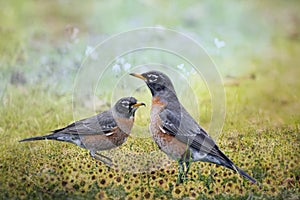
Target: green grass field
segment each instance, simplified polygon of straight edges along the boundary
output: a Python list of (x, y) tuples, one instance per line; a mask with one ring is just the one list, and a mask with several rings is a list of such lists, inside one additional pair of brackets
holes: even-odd
[[(285, 3), (278, 1), (272, 1), (245, 3), (230, 1), (217, 4), (207, 0), (200, 3), (193, 1), (175, 4), (158, 2), (142, 1), (127, 3), (116, 1), (106, 2), (97, 2), (81, 5), (67, 1), (53, 2), (22, 1), (15, 0), (6, 2), (1, 1), (0, 48), (1, 52), (0, 97), (0, 199), (189, 199), (291, 199), (295, 200), (300, 198), (300, 100), (300, 48), (299, 29), (300, 25), (299, 4), (296, 0)], [(226, 116), (222, 132), (217, 138), (216, 142), (224, 152), (241, 168), (257, 179), (261, 186), (251, 184), (232, 171), (212, 164), (198, 162), (193, 164), (188, 176), (192, 179), (177, 186), (177, 163), (171, 160), (158, 150), (151, 138), (148, 129), (150, 102), (150, 92), (144, 88), (133, 93), (138, 99), (146, 102), (148, 107), (139, 109), (136, 114), (136, 120), (132, 135), (123, 146), (104, 153), (119, 164), (118, 168), (110, 168), (90, 157), (88, 151), (71, 144), (53, 141), (41, 141), (22, 143), (17, 142), (27, 137), (46, 134), (50, 131), (64, 126), (80, 117), (86, 117), (110, 107), (112, 95), (110, 86), (97, 97), (96, 103), (87, 98), (82, 104), (73, 104), (73, 94), (74, 78), (82, 60), (87, 46), (100, 42), (111, 35), (137, 27), (160, 25), (177, 30), (195, 34), (216, 64), (223, 78), (226, 97)], [(188, 106), (188, 110), (198, 109), (200, 114), (196, 119), (207, 130), (211, 119), (211, 98), (206, 89), (202, 87), (204, 81), (191, 77), (192, 82), (191, 87), (199, 104)], [(211, 41), (216, 37), (220, 38), (226, 42), (226, 46), (218, 52)], [(71, 33), (74, 27), (81, 30), (75, 38), (69, 35), (71, 26)], [(103, 80), (110, 84), (113, 80), (106, 76)], [(188, 105), (188, 101), (181, 96), (181, 100)], [(115, 92), (126, 93), (128, 89)]]

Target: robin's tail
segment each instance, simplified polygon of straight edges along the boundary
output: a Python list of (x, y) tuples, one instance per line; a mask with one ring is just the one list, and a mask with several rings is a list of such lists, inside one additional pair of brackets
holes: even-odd
[(49, 134), (49, 135), (33, 137), (24, 139), (19, 141), (20, 142), (32, 141), (39, 140), (56, 140), (60, 141), (69, 142), (77, 145), (80, 146), (82, 145), (81, 141), (79, 136), (74, 134), (75, 135), (64, 133), (52, 133), (54, 134)]
[(19, 141), (20, 142), (32, 141), (39, 140), (54, 140), (66, 142), (69, 142), (79, 146), (80, 147), (85, 148), (85, 146), (82, 142), (80, 136), (78, 134), (74, 134), (62, 133), (61, 133), (58, 132), (43, 136), (41, 136), (33, 137), (24, 139)]
[(237, 172), (242, 176), (247, 179), (251, 181), (253, 183), (257, 184), (257, 181), (245, 172), (236, 166), (223, 152), (218, 149), (218, 156), (211, 156), (214, 158), (210, 158), (210, 160), (209, 161), (219, 165), (221, 165)]
[(252, 183), (257, 184), (257, 181), (252, 177), (248, 174), (239, 168), (237, 166), (233, 165), (234, 170), (238, 172), (239, 174), (252, 182)]
[(222, 165), (230, 169), (235, 171), (245, 178), (249, 180), (253, 183), (256, 184), (257, 182), (254, 178), (249, 175), (241, 169), (239, 168), (228, 158), (228, 160), (219, 159), (219, 162), (221, 162), (221, 166)]
[(41, 136), (33, 137), (24, 139), (19, 141), (20, 142), (30, 141), (39, 140), (47, 140), (45, 139), (52, 140), (59, 140), (57, 135), (55, 134), (48, 134), (50, 135)]

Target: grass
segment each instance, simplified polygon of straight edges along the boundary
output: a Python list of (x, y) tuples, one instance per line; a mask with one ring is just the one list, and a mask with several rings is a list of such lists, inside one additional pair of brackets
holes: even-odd
[[(93, 197), (126, 198), (148, 197), (163, 198), (182, 198), (186, 197), (228, 199), (248, 199), (250, 195), (254, 198), (279, 199), (297, 199), (299, 195), (299, 126), (300, 118), (298, 110), (299, 84), (297, 78), (289, 82), (296, 91), (278, 90), (286, 80), (276, 78), (272, 73), (266, 74), (264, 69), (256, 72), (256, 79), (239, 80), (239, 85), (225, 86), (227, 101), (227, 114), (223, 131), (217, 142), (227, 155), (239, 166), (248, 172), (262, 184), (262, 189), (242, 179), (236, 174), (228, 170), (211, 164), (201, 163), (193, 163), (191, 172), (189, 176), (195, 179), (178, 186), (176, 182), (177, 164), (170, 160), (162, 167), (159, 158), (168, 159), (160, 153), (150, 138), (137, 137), (138, 132), (147, 132), (147, 127), (141, 124), (147, 124), (147, 112), (137, 111), (137, 121), (138, 126), (133, 129), (133, 136), (121, 147), (106, 154), (115, 158), (128, 167), (142, 167), (149, 166), (149, 171), (145, 170), (141, 173), (111, 169), (90, 158), (87, 151), (69, 144), (50, 141), (44, 141), (18, 144), (18, 140), (35, 135), (40, 135), (65, 125), (73, 119), (70, 96), (58, 96), (40, 89), (10, 86), (3, 99), (1, 110), (1, 145), (1, 193), (3, 198), (73, 198), (77, 199)], [(200, 108), (209, 106), (209, 96), (203, 95), (201, 99)], [(278, 66), (278, 71), (281, 71), (280, 77), (290, 76), (290, 72)], [(202, 115), (203, 121), (209, 121), (210, 114)], [(152, 155), (144, 158), (137, 156), (146, 154)], [(150, 161), (149, 165), (144, 164)]]
[[(33, 1), (22, 3), (18, 0), (1, 2), (0, 49), (1, 53), (0, 70), (0, 174), (0, 199), (155, 199), (182, 199), (186, 198), (207, 199), (300, 199), (300, 171), (299, 164), (300, 152), (300, 104), (299, 55), (300, 51), (299, 30), (299, 19), (297, 1), (286, 3), (280, 1), (270, 2), (237, 3), (233, 0), (217, 4), (208, 1), (171, 4), (165, 3), (142, 1), (126, 4), (116, 1), (87, 4), (81, 6), (65, 1), (44, 3)], [(114, 89), (114, 95), (110, 92), (112, 88), (99, 86), (103, 91), (92, 91), (98, 98), (90, 99), (89, 93), (83, 93), (79, 100), (73, 98), (73, 91), (74, 78), (85, 55), (86, 45), (93, 46), (112, 34), (141, 26), (159, 25), (178, 30), (182, 30), (205, 46), (208, 53), (214, 61), (224, 79), (224, 86), (226, 97), (226, 116), (222, 132), (216, 139), (217, 145), (238, 165), (261, 183), (261, 188), (246, 181), (232, 171), (206, 163), (193, 163), (189, 176), (192, 180), (176, 186), (177, 164), (165, 156), (152, 141), (148, 128), (150, 101), (149, 91), (145, 87), (134, 91), (135, 82), (128, 75), (115, 77), (108, 75), (100, 83), (110, 85), (123, 78), (119, 86)], [(135, 125), (132, 131), (132, 135), (123, 146), (104, 153), (119, 163), (119, 168), (110, 168), (90, 158), (87, 151), (71, 144), (52, 141), (40, 141), (24, 143), (17, 143), (22, 138), (46, 134), (50, 131), (64, 126), (71, 122), (107, 109), (117, 95), (135, 95), (140, 100), (146, 102), (147, 106), (137, 111)], [(194, 96), (187, 96), (189, 92), (177, 81), (175, 85), (182, 101), (204, 128), (208, 129), (211, 119), (211, 98), (202, 80), (191, 76), (189, 82)], [(156, 52), (150, 52), (146, 61), (159, 57), (165, 61), (173, 58)], [(226, 42), (226, 47), (217, 50), (212, 42), (215, 37)], [(124, 56), (133, 66), (141, 62), (143, 54), (138, 54), (139, 58)], [(70, 36), (74, 27), (80, 31), (75, 39)], [(168, 63), (181, 64), (179, 59)], [(104, 18), (110, 18), (110, 23), (105, 22)], [(195, 99), (199, 104), (192, 104)]]

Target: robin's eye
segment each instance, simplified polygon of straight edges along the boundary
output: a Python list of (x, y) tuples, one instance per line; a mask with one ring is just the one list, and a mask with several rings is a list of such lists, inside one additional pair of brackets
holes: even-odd
[(122, 104), (122, 106), (128, 108), (129, 106), (129, 102), (127, 101), (123, 101)]
[(130, 103), (129, 106), (131, 107), (137, 103)]
[(153, 82), (157, 81), (158, 77), (157, 75), (151, 74), (146, 75), (148, 76), (148, 80), (150, 83)]
[(164, 89), (164, 86), (160, 84), (156, 84), (155, 83), (154, 88), (156, 91), (160, 91)]

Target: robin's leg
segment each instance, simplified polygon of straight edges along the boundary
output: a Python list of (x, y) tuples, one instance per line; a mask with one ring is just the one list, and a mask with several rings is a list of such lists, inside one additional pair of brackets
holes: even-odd
[(110, 158), (99, 153), (98, 152), (90, 151), (90, 155), (94, 158), (100, 161), (109, 166), (110, 166), (114, 165), (111, 163), (113, 162)]
[[(187, 149), (187, 151), (185, 153), (183, 158), (178, 161), (179, 165), (179, 175), (177, 176), (181, 176), (179, 178), (180, 182), (183, 182), (184, 180), (188, 180), (187, 176), (190, 169), (191, 164), (192, 160), (192, 156), (191, 152)], [(188, 146), (187, 147), (188, 149)]]
[(184, 172), (183, 174), (184, 170), (184, 166), (182, 161), (180, 161), (182, 160), (178, 161), (178, 174), (177, 183), (180, 184), (178, 183), (183, 183), (184, 179)]
[(191, 163), (190, 161), (185, 161), (186, 171), (185, 170), (185, 175), (186, 177), (190, 169)]

